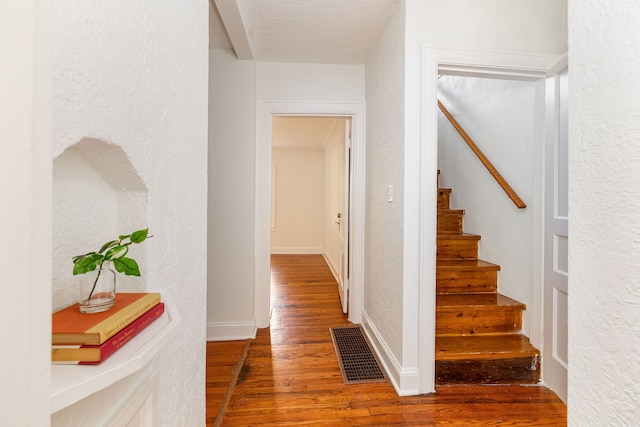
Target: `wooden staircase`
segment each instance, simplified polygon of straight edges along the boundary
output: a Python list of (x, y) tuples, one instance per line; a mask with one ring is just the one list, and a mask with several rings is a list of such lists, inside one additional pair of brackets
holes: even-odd
[(438, 189), (438, 219), (436, 273), (436, 384), (534, 384), (540, 381), (540, 354), (521, 333), (522, 313), (526, 305), (497, 293), (497, 279), (500, 266), (478, 259), (478, 246), (481, 236), (463, 233), (462, 220), (465, 211), (450, 208), (451, 189)]

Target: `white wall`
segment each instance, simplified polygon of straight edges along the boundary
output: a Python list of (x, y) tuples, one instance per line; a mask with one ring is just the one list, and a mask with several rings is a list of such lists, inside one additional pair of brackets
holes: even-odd
[[(51, 160), (89, 136), (117, 147), (125, 153), (148, 192), (148, 203), (144, 219), (154, 237), (145, 242), (147, 271), (142, 286), (148, 291), (157, 291), (172, 298), (182, 318), (182, 329), (167, 346), (157, 362), (160, 370), (159, 418), (162, 425), (202, 425), (205, 414), (205, 370), (207, 181), (207, 4), (196, 0), (178, 3), (166, 1), (142, 4), (123, 1), (104, 3), (96, 1), (81, 2), (67, 1), (56, 2), (53, 18), (53, 151)], [(56, 416), (56, 423), (68, 424), (82, 408), (75, 406)], [(64, 238), (66, 222), (52, 232), (55, 239)]]
[(282, 101), (344, 102), (364, 102), (364, 69), (362, 65), (310, 64), (257, 62), (257, 99), (261, 100)]
[(454, 189), (451, 196), (452, 208), (465, 210), (463, 223), (465, 232), (482, 235), (479, 247), (480, 258), (500, 265), (499, 282), (499, 292), (528, 305), (532, 283), (533, 213), (538, 209), (534, 204), (533, 166), (534, 150), (541, 151), (540, 131), (534, 128), (542, 123), (543, 106), (536, 104), (543, 99), (536, 96), (536, 90), (543, 87), (541, 83), (465, 77), (443, 76), (438, 80), (440, 99), (447, 108), (527, 205), (523, 210), (517, 208), (477, 158), (443, 114), (439, 114), (438, 129), (438, 167), (441, 171), (440, 186)]
[(50, 374), (51, 252), (51, 191), (50, 80), (50, 19), (48, 2), (32, 0), (14, 0), (0, 3), (0, 26), (3, 34), (0, 38), (0, 109), (0, 174), (0, 236), (5, 243), (0, 250), (0, 263), (3, 273), (3, 296), (0, 308), (0, 337), (10, 351), (4, 351), (0, 356), (0, 411), (3, 425), (39, 427), (49, 425)]
[(637, 24), (640, 20), (640, 3), (628, 0), (614, 3), (602, 0), (587, 2), (571, 0), (569, 7), (569, 255), (569, 344), (568, 425), (573, 426), (596, 425), (636, 425), (640, 416), (638, 397), (640, 393), (640, 360), (637, 356), (640, 345), (640, 262), (640, 167), (640, 104), (637, 97), (640, 92), (640, 58), (636, 52), (640, 37)]
[[(405, 134), (404, 117), (405, 109), (404, 84), (405, 65), (404, 44), (405, 24), (404, 7), (399, 7), (391, 19), (378, 45), (366, 62), (367, 116), (367, 166), (366, 200), (365, 287), (363, 321), (367, 329), (371, 330), (387, 353), (388, 367), (396, 388), (402, 388), (401, 379), (403, 369), (406, 365), (403, 332), (403, 321), (406, 314), (403, 296), (404, 222), (404, 166)], [(393, 185), (395, 195), (393, 203), (388, 202), (387, 190), (389, 185)], [(416, 351), (414, 351), (412, 365), (415, 366)]]
[(422, 39), (427, 45), (451, 48), (459, 48), (484, 51), (543, 53), (564, 53), (567, 49), (567, 0), (485, 0), (481, 2), (473, 0), (455, 0), (451, 1), (433, 0), (408, 0), (415, 13), (407, 16), (412, 20), (420, 20), (422, 24), (414, 28), (422, 34)]
[(255, 61), (238, 61), (232, 52), (221, 50), (210, 50), (209, 97), (209, 191), (208, 214), (209, 218), (208, 237), (208, 293), (207, 336), (209, 340), (253, 337), (255, 333), (254, 296), (254, 215), (255, 165)]
[(275, 204), (274, 208), (275, 218), (271, 218), (272, 227), (271, 238), (271, 254), (305, 254), (321, 254), (323, 250), (323, 232), (325, 203), (324, 176), (324, 152), (319, 149), (274, 149), (272, 153), (272, 169), (275, 168), (275, 178), (272, 182), (272, 199)]

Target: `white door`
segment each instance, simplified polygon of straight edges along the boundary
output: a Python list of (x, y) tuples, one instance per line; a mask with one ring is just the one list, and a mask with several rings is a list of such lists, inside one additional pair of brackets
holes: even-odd
[(342, 307), (344, 313), (348, 313), (349, 275), (350, 267), (349, 262), (350, 258), (349, 231), (350, 191), (351, 152), (351, 118), (345, 119), (345, 136), (343, 144), (341, 144), (341, 164), (343, 165), (340, 176), (340, 186), (342, 193), (340, 199), (340, 211), (338, 214), (338, 220), (340, 228), (340, 271), (339, 290)]
[(546, 81), (545, 145), (544, 224), (544, 302), (542, 368), (543, 382), (552, 389), (563, 401), (567, 402), (568, 338), (568, 182), (568, 70), (565, 62)]

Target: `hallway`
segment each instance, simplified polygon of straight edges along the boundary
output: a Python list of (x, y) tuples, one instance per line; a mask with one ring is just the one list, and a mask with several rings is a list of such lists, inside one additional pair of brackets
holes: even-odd
[[(317, 425), (345, 426), (376, 425), (448, 426), (455, 425), (492, 425), (504, 423), (513, 426), (566, 426), (566, 406), (548, 389), (536, 386), (439, 386), (435, 395), (399, 397), (390, 382), (348, 385), (343, 382), (328, 328), (350, 324), (341, 310), (336, 282), (321, 255), (272, 255), (272, 304), (271, 328), (258, 330), (256, 340), (207, 343), (207, 425), (241, 426), (258, 425), (280, 426)], [(220, 410), (225, 418), (216, 419)], [(246, 359), (241, 363), (246, 350)]]

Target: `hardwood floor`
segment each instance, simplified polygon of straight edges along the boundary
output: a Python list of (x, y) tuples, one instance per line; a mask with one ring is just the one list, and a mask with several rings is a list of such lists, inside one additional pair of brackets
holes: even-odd
[(439, 386), (435, 394), (421, 396), (399, 397), (390, 382), (344, 385), (329, 332), (330, 327), (350, 324), (342, 313), (336, 283), (322, 257), (314, 255), (273, 255), (272, 260), (272, 316), (270, 329), (260, 329), (255, 340), (250, 340), (245, 361), (241, 364), (245, 341), (207, 343), (207, 425), (240, 426), (324, 426), (375, 426), (392, 425), (415, 426), (489, 426), (566, 426), (566, 406), (552, 391), (540, 386)]

